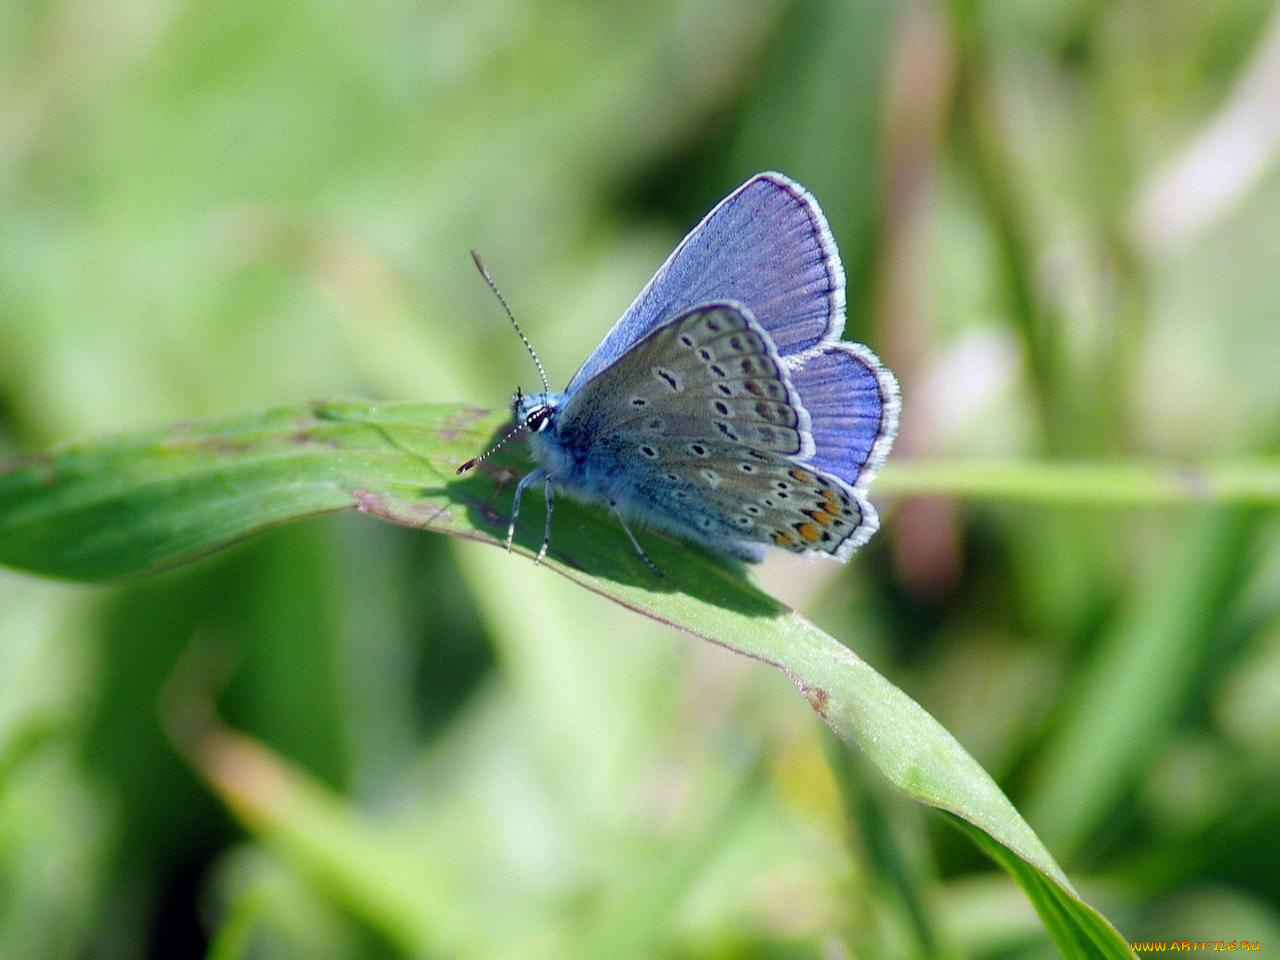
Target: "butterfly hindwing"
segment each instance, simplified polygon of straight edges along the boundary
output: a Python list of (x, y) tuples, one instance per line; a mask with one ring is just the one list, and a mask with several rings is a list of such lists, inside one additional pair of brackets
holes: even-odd
[(733, 444), (699, 443), (700, 453), (680, 441), (668, 441), (660, 447), (655, 439), (647, 444), (659, 454), (633, 467), (635, 505), (648, 515), (680, 518), (685, 527), (714, 542), (745, 542), (776, 546), (795, 552), (816, 551), (843, 557), (867, 539), (878, 525), (875, 513), (867, 501), (836, 478), (783, 456)]

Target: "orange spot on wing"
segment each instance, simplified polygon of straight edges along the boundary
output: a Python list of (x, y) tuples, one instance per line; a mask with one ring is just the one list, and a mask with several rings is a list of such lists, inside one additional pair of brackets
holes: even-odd
[(818, 527), (811, 523), (799, 523), (795, 528), (802, 538), (811, 544), (820, 540), (821, 532)]
[(777, 545), (787, 547), (794, 546), (795, 542), (791, 534), (781, 531), (773, 533), (772, 541)]
[(829, 525), (833, 518), (821, 509), (805, 511), (806, 515), (822, 526)]
[(819, 504), (819, 509), (833, 516), (837, 516), (848, 513), (847, 506), (848, 502), (847, 498), (827, 487), (822, 487), (817, 494), (825, 501)]
[(808, 473), (799, 469), (793, 469), (789, 471), (789, 475), (798, 482), (803, 483), (808, 483), (814, 478)]

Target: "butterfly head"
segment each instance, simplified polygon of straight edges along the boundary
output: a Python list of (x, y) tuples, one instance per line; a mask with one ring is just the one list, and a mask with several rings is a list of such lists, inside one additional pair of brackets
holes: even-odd
[(553, 426), (561, 397), (548, 391), (526, 395), (518, 388), (512, 399), (512, 412), (517, 423), (531, 433), (539, 433), (549, 429)]
[(461, 474), (473, 468), (505, 445), (507, 441), (523, 432), (535, 434), (542, 433), (553, 427), (560, 403), (563, 399), (563, 395), (546, 391), (527, 395), (518, 387), (510, 403), (515, 421), (514, 426), (485, 452), (468, 460), (458, 467), (456, 473)]

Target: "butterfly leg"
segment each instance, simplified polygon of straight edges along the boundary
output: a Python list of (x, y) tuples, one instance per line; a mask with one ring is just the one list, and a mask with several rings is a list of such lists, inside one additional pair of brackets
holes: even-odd
[(523, 492), (527, 485), (547, 477), (542, 469), (538, 468), (525, 475), (518, 484), (515, 490), (512, 508), (512, 514), (508, 530), (506, 542), (507, 551), (511, 550)]
[(535, 565), (540, 564), (545, 557), (548, 550), (551, 532), (551, 524), (553, 504), (553, 487), (551, 478), (548, 474), (544, 481), (544, 497), (546, 506), (544, 538), (539, 551), (535, 559)]
[(642, 547), (627, 524), (624, 517), (617, 507), (616, 501), (610, 501), (609, 505), (612, 513), (619, 521), (638, 554), (656, 575), (660, 577), (664, 576), (662, 570), (655, 564)]

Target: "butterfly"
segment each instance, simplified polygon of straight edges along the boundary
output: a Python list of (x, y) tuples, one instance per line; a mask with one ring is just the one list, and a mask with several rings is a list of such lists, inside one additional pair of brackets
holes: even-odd
[(877, 530), (879, 520), (866, 489), (894, 443), (900, 404), (897, 380), (868, 347), (841, 339), (845, 318), (845, 278), (832, 233), (818, 204), (807, 190), (778, 172), (758, 173), (727, 196), (690, 231), (561, 392), (551, 391), (541, 363), (477, 254), (472, 254), (538, 367), (544, 390), (529, 395), (517, 390), (511, 404), (516, 426), (497, 445), (457, 469), (462, 474), (519, 432), (527, 432), (536, 467), (517, 484), (506, 545), (511, 546), (523, 492), (541, 482), (547, 506), (544, 536), (537, 560), (544, 558), (550, 542), (553, 490), (606, 505), (621, 523), (636, 550), (653, 567), (627, 521), (636, 520), (748, 562), (759, 562), (770, 545), (797, 553), (812, 552), (843, 562)]

